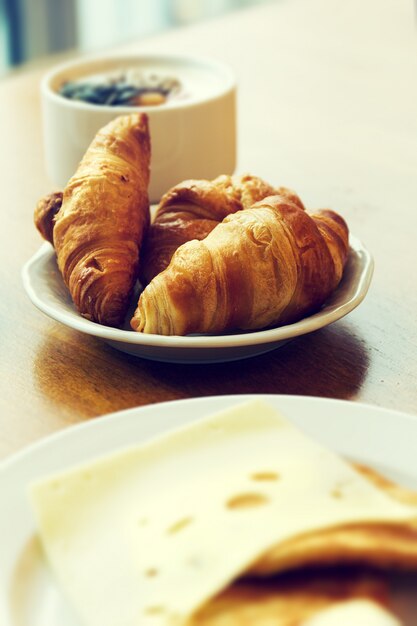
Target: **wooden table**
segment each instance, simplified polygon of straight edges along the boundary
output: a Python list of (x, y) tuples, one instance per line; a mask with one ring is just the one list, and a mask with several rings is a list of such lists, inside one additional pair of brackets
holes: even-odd
[(316, 395), (360, 401), (417, 413), (417, 81), (416, 31), (411, 0), (283, 0), (193, 27), (174, 31), (125, 49), (210, 55), (231, 64), (239, 79), (239, 172), (250, 171), (277, 185), (293, 187), (309, 208), (329, 206), (344, 214), (353, 233), (365, 242), (374, 255), (376, 267), (372, 286), (363, 304), (346, 318), (321, 331), (299, 338), (268, 355), (230, 364), (195, 366), (165, 364), (127, 357), (95, 339), (72, 331), (45, 317), (33, 307), (23, 290), (20, 275), (22, 265), (42, 243), (31, 222), (35, 201), (52, 188), (44, 170), (38, 85), (42, 70), (23, 71), (0, 84), (1, 187), (0, 280), (0, 458), (53, 431), (116, 410), (168, 400), (205, 395), (255, 392)]

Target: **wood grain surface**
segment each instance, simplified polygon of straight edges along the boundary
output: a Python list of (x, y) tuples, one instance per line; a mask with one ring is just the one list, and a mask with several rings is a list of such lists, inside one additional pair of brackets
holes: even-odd
[(126, 51), (193, 53), (212, 56), (230, 64), (238, 75), (239, 172), (251, 172), (275, 184), (295, 188), (308, 208), (331, 207), (345, 216), (352, 232), (364, 241), (375, 257), (375, 276), (366, 300), (350, 315), (327, 328), (295, 340), (269, 354), (241, 362), (197, 366), (165, 364), (130, 357), (116, 351), (99, 340), (71, 331), (35, 310), (23, 290), (20, 274), (23, 263), (36, 251), (41, 242), (31, 220), (36, 199), (53, 188), (45, 173), (42, 146), (39, 83), (43, 70), (33, 69), (18, 73), (0, 83), (1, 218), (0, 241), (0, 459), (55, 430), (116, 410), (179, 398), (219, 394), (259, 392), (323, 396), (361, 401), (417, 414), (417, 81), (416, 31), (412, 2), (393, 0), (286, 0), (243, 11), (201, 25), (167, 32), (158, 37), (124, 47)]

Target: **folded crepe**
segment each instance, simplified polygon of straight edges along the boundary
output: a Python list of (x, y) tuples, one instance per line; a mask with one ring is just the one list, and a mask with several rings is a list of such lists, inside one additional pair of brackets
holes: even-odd
[(259, 582), (238, 582), (228, 588), (212, 600), (190, 619), (188, 626), (400, 626), (398, 619), (394, 616), (389, 607), (388, 587), (384, 579), (373, 574), (364, 574), (359, 572), (345, 571), (337, 574), (326, 572), (302, 573), (297, 575)]
[[(296, 568), (339, 565), (362, 565), (385, 569), (417, 570), (417, 519), (411, 519), (408, 523), (394, 524), (365, 524), (341, 526), (305, 534), (289, 541), (274, 546), (251, 567), (250, 572), (256, 575), (269, 575)], [(417, 493), (399, 486), (369, 467), (355, 463), (355, 468), (361, 475), (394, 500), (417, 507)], [(341, 493), (335, 492), (334, 497), (342, 497)]]
[[(146, 443), (133, 446), (33, 484), (31, 497), (41, 540), (50, 563), (70, 600), (87, 626), (185, 626), (221, 594), (234, 605), (236, 596), (232, 583), (250, 575), (270, 575), (300, 568), (357, 563), (385, 568), (417, 569), (417, 505), (415, 496), (362, 468), (358, 469), (306, 436), (265, 402), (253, 401), (194, 422)], [(288, 623), (266, 621), (269, 626)]]

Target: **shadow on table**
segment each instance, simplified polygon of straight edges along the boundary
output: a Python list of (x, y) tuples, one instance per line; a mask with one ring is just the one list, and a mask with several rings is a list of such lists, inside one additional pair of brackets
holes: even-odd
[(139, 406), (160, 401), (191, 397), (232, 394), (265, 393), (308, 395), (346, 399), (355, 397), (361, 387), (366, 376), (369, 360), (365, 342), (354, 334), (354, 328), (342, 321), (329, 327), (297, 339), (272, 352), (253, 358), (224, 364), (190, 365), (162, 363), (136, 358), (117, 351), (95, 338), (84, 335), (81, 349), (78, 334), (66, 329), (57, 331), (57, 341), (51, 338), (42, 344), (34, 363), (34, 382), (56, 407), (76, 412), (75, 419), (90, 417), (134, 406)]
[(330, 327), (299, 338), (274, 351), (258, 357), (230, 363), (202, 365), (178, 365), (149, 362), (148, 370), (176, 388), (179, 387), (190, 396), (221, 394), (266, 393), (313, 395), (348, 399), (355, 396), (363, 383), (368, 368), (369, 360), (366, 349), (361, 340), (353, 335), (348, 327), (339, 324), (338, 327)]

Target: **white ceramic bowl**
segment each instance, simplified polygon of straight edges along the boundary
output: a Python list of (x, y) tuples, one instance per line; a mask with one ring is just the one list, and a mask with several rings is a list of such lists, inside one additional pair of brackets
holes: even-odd
[[(152, 148), (151, 177), (149, 193), (151, 202), (157, 202), (168, 189), (182, 180), (192, 178), (204, 178), (211, 179), (221, 174), (232, 174), (235, 168), (236, 152), (236, 115), (235, 111), (236, 85), (233, 74), (227, 66), (211, 60), (194, 57), (157, 55), (133, 55), (129, 56), (97, 57), (76, 61), (56, 67), (45, 76), (41, 85), (45, 152), (47, 173), (55, 185), (63, 188), (74, 173), (81, 158), (98, 130), (118, 115), (140, 111), (146, 112), (149, 116)], [(117, 106), (92, 104), (67, 98), (57, 93), (63, 83), (102, 73), (110, 73), (132, 67), (148, 72), (177, 77), (182, 85), (181, 94), (158, 106)]]
[[(125, 329), (110, 328), (90, 321), (80, 316), (73, 304), (57, 267), (55, 252), (50, 244), (45, 243), (35, 255), (24, 266), (22, 274), (24, 287), (33, 304), (50, 317), (75, 330), (101, 338), (115, 348), (132, 355), (153, 360), (182, 363), (210, 363), (232, 361), (266, 353), (283, 345), (293, 338), (314, 331), (340, 319), (346, 315), (362, 302), (369, 288), (373, 271), (373, 260), (371, 255), (359, 240), (351, 234), (350, 239), (350, 252), (341, 283), (323, 306), (320, 311), (295, 323), (275, 328), (253, 332), (242, 332), (220, 335), (166, 336), (133, 332), (127, 324)], [(132, 314), (136, 303), (133, 302)]]

